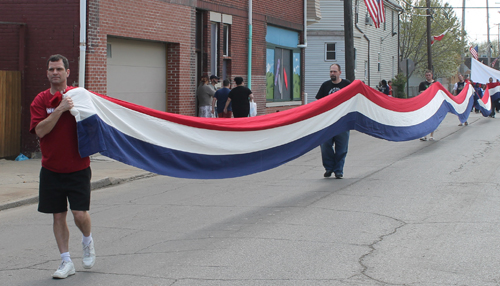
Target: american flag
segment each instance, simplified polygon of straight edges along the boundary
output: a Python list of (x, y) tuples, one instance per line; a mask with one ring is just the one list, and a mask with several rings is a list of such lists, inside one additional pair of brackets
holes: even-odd
[(475, 58), (474, 59), (478, 60), (478, 45), (477, 45), (474, 47), (471, 46), (470, 51), (471, 55)]
[(494, 67), (496, 63), (500, 57), (500, 55), (492, 62), (491, 66)]
[(381, 23), (385, 22), (385, 12), (383, 0), (364, 0), (369, 13), (374, 23), (376, 28), (379, 28)]

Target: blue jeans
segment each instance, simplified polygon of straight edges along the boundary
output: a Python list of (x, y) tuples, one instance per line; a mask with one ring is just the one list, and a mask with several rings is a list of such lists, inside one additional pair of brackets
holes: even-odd
[(326, 171), (331, 171), (337, 175), (342, 174), (343, 176), (343, 169), (348, 149), (349, 137), (350, 132), (346, 131), (335, 136), (322, 143), (321, 146), (322, 159), (323, 165)]

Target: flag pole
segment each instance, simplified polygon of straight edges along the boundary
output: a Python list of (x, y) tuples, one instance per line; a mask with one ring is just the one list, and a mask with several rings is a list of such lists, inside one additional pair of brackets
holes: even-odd
[[(465, 8), (466, 0), (463, 0), (462, 13), (462, 49), (465, 47)], [(461, 61), (462, 63), (460, 66), (460, 74), (464, 75), (465, 71), (464, 68), (465, 64), (464, 59), (465, 61), (465, 54), (462, 50), (461, 57)]]
[(487, 18), (487, 33), (488, 51), (488, 66), (490, 66), (491, 62), (491, 48), (490, 37), (489, 14), (488, 0), (486, 0), (486, 4)]

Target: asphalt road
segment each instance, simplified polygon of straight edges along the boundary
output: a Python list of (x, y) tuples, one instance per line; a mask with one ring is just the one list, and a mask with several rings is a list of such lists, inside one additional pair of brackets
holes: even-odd
[(469, 127), (458, 127), (456, 117), (449, 115), (436, 132), (434, 142), (389, 142), (352, 132), (343, 180), (324, 179), (319, 148), (285, 165), (269, 171), (241, 178), (222, 180), (188, 180), (159, 176), (99, 190), (93, 193), (91, 214), (97, 255), (96, 265), (90, 270), (84, 270), (81, 264), (81, 236), (69, 215), (71, 236), (70, 251), (78, 273), (64, 280), (52, 280), (51, 276), (61, 260), (53, 237), (51, 216), (37, 213), (35, 204), (0, 212), (0, 285), (237, 285), (500, 285), (500, 119), (483, 118), (472, 114)]

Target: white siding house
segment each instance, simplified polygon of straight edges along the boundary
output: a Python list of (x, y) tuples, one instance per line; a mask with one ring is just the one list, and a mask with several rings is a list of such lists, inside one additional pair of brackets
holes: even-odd
[[(398, 39), (399, 27), (399, 13), (402, 9), (392, 0), (384, 0), (386, 22), (381, 24), (379, 28), (375, 28), (363, 0), (353, 0), (355, 63), (355, 75), (356, 79), (362, 80), (368, 85), (375, 88), (382, 79), (391, 80), (398, 73), (399, 43)], [(321, 19), (307, 26), (307, 47), (305, 53), (305, 78), (304, 89), (307, 94), (307, 102), (313, 101), (321, 83), (329, 79), (329, 68), (331, 64), (338, 63), (342, 68), (342, 78), (345, 78), (345, 58), (343, 1), (337, 0), (320, 0), (320, 7)]]

